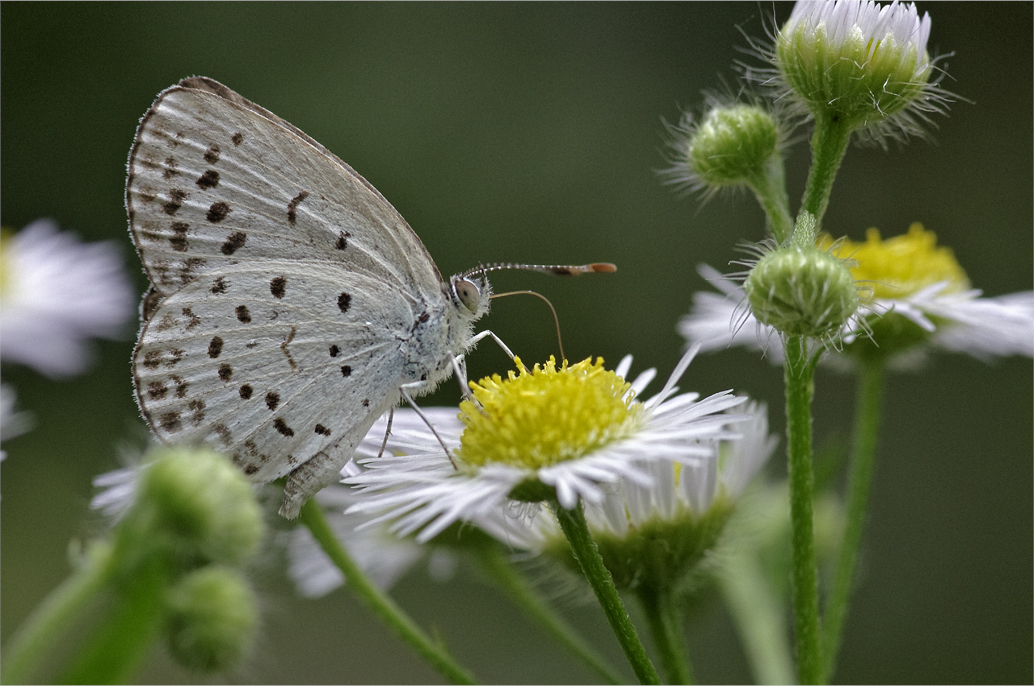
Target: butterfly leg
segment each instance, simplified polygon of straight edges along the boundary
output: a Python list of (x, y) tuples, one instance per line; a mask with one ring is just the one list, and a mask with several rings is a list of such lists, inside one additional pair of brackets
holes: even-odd
[(469, 339), (466, 346), (469, 349), (481, 340), (487, 337), (491, 337), (496, 343), (506, 354), (512, 361), (515, 356), (512, 352), (501, 340), (496, 334), (489, 330), (485, 330), (476, 334)]
[(426, 415), (417, 404), (414, 399), (409, 390), (411, 388), (422, 388), (422, 382), (412, 382), (414, 383), (402, 384), (399, 389), (402, 396), (429, 428), (443, 448), (453, 467), (456, 468), (456, 464), (451, 452)]
[(389, 411), (385, 433), (383, 441), (377, 456), (379, 459), (384, 453), (389, 437), (391, 434), (391, 429), (393, 421), (394, 407), (392, 407)]

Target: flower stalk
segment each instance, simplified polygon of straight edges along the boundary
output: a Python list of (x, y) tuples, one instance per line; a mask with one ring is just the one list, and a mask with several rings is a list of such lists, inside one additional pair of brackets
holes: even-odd
[(652, 638), (666, 676), (667, 684), (693, 684), (692, 670), (684, 644), (682, 628), (682, 618), (677, 599), (671, 589), (639, 589), (638, 595), (646, 614)]
[(632, 623), (617, 591), (610, 573), (607, 569), (592, 538), (580, 503), (570, 510), (563, 508), (558, 501), (553, 500), (551, 506), (581, 568), (595, 594), (614, 633), (641, 684), (661, 684), (658, 674), (647, 654), (636, 629)]
[(810, 355), (806, 338), (799, 336), (789, 336), (785, 348), (785, 375), (789, 478), (790, 482), (792, 549), (791, 582), (799, 684), (815, 684), (820, 682), (822, 675), (822, 664), (820, 652), (817, 575), (813, 527), (813, 492), (812, 403), (814, 391), (814, 372), (820, 353)]
[(828, 205), (834, 181), (847, 149), (852, 129), (834, 116), (817, 116), (815, 128), (811, 143), (812, 153), (812, 161), (800, 210), (809, 213), (815, 217), (817, 227), (821, 227), (822, 219)]
[(883, 360), (870, 358), (862, 363), (856, 410), (854, 433), (847, 490), (848, 494), (847, 522), (837, 562), (835, 575), (824, 616), (823, 637), (823, 676), (827, 681), (833, 676), (854, 581), (858, 555), (862, 539), (873, 473), (881, 410), (884, 372)]

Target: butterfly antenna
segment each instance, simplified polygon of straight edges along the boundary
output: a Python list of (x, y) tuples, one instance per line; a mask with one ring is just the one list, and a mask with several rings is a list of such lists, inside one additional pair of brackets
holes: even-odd
[(518, 290), (491, 295), (491, 299), (514, 295), (523, 294), (536, 296), (545, 302), (549, 307), (552, 313), (554, 319), (560, 352), (561, 360), (566, 360), (566, 356), (562, 344), (562, 340), (558, 316), (556, 311), (550, 300), (541, 294), (530, 290)]
[(489, 263), (469, 270), (461, 275), (465, 278), (477, 274), (485, 274), (492, 271), (511, 270), (518, 270), (533, 271), (547, 274), (565, 276), (573, 276), (590, 273), (611, 273), (616, 271), (616, 266), (611, 263), (592, 263), (584, 265), (540, 265), (513, 263)]

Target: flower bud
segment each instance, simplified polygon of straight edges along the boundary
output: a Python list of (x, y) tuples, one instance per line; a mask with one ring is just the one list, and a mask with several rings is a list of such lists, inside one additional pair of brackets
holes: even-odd
[(256, 551), (264, 532), (262, 516), (251, 485), (239, 470), (220, 454), (206, 449), (167, 448), (162, 450), (142, 475), (136, 507), (136, 512), (149, 511), (154, 514), (153, 535), (171, 537), (182, 551), (208, 561), (237, 564), (247, 559)]
[(246, 655), (254, 637), (258, 616), (257, 602), (253, 592), (239, 573), (224, 567), (208, 566), (184, 576), (169, 593), (169, 611), (168, 642), (170, 651), (178, 662), (189, 669), (208, 672), (232, 669)]
[(715, 107), (706, 116), (692, 134), (687, 143), (687, 162), (692, 172), (703, 184), (714, 187), (750, 183), (763, 176), (765, 167), (778, 148), (779, 130), (772, 116), (762, 108), (750, 105), (737, 105), (730, 107)]
[(931, 26), (928, 13), (920, 19), (914, 4), (900, 4), (896, 1), (882, 7), (871, 1), (847, 0), (825, 0), (820, 2), (797, 2), (789, 19), (777, 36), (775, 47), (775, 63), (783, 79), (796, 97), (802, 101), (818, 119), (831, 120), (853, 129), (884, 122), (914, 105), (925, 110), (936, 109), (942, 93), (929, 82), (933, 65), (926, 48)]
[(859, 299), (851, 272), (839, 258), (812, 245), (790, 242), (789, 244), (765, 255), (757, 262), (745, 281), (744, 286), (752, 313), (758, 321), (788, 335), (825, 339), (835, 336), (842, 326), (857, 311)]

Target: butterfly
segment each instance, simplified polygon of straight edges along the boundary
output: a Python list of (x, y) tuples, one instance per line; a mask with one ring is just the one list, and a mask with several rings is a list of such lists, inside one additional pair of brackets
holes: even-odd
[(486, 274), (494, 269), (517, 268), (564, 274), (615, 271), (611, 264), (572, 266), (491, 264), (444, 280), (421, 241), (397, 211), (358, 173), (299, 129), (212, 79), (193, 76), (161, 92), (141, 121), (129, 156), (126, 201), (131, 235), (152, 286), (141, 305), (142, 325), (132, 361), (136, 397), (143, 417), (161, 442), (207, 445), (230, 456), (251, 480), (263, 484), (287, 475), (280, 514), (294, 519), (307, 498), (334, 481), (376, 419), (400, 402), (429, 392), (453, 372), (464, 382), (463, 354), (482, 337), (495, 335), (488, 330), (472, 336), (474, 322), (488, 312), (491, 289)]

